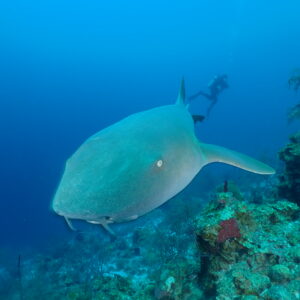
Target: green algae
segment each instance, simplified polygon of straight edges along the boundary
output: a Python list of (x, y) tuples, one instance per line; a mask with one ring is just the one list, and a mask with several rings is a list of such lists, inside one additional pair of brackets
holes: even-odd
[(274, 281), (279, 283), (287, 281), (291, 279), (292, 278), (292, 274), (288, 267), (284, 265), (278, 264), (276, 264), (270, 268), (269, 275), (270, 273), (270, 278)]

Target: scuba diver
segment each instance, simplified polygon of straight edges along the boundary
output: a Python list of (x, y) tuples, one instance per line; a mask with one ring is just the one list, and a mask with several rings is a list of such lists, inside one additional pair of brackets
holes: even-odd
[(221, 75), (216, 75), (208, 85), (209, 90), (209, 94), (202, 91), (200, 91), (190, 97), (189, 98), (190, 101), (195, 99), (200, 96), (203, 96), (210, 100), (211, 102), (207, 110), (207, 117), (208, 117), (212, 109), (216, 103), (217, 103), (219, 94), (224, 90), (229, 87), (227, 80), (228, 76), (225, 74)]

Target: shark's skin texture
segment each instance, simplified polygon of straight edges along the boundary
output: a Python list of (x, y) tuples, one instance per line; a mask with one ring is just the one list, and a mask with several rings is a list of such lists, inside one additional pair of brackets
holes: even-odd
[(268, 166), (249, 157), (221, 147), (200, 143), (194, 133), (194, 126), (193, 119), (184, 103), (184, 88), (183, 83), (176, 104), (159, 107), (132, 115), (100, 131), (85, 141), (66, 163), (66, 167), (53, 201), (53, 208), (56, 213), (65, 217), (70, 226), (69, 219), (80, 219), (89, 222), (103, 225), (108, 230), (107, 224), (117, 222), (123, 222), (135, 219), (161, 205), (185, 188), (205, 165), (212, 162), (224, 162), (259, 174), (273, 174), (274, 170)]

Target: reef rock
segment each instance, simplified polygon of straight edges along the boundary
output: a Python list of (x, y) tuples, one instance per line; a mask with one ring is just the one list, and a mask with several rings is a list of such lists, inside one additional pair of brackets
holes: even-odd
[(288, 200), (296, 203), (300, 206), (300, 132), (290, 137), (290, 143), (278, 153), (281, 160), (285, 162), (285, 169), (284, 174), (280, 176), (280, 183), (278, 188), (279, 196)]
[[(238, 200), (229, 192), (217, 193), (216, 199), (210, 202), (204, 210), (196, 219), (195, 223), (198, 246), (202, 254), (202, 268), (200, 274), (200, 280), (205, 291), (207, 298), (222, 300), (229, 299), (287, 299), (299, 299), (300, 292), (299, 263), (300, 221), (298, 217), (300, 209), (297, 205), (288, 201), (280, 201), (261, 205)], [(280, 287), (283, 298), (276, 298), (279, 292)]]

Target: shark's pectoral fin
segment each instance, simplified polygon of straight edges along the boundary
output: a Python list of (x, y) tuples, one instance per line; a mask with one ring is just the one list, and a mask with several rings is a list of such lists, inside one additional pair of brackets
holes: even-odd
[(254, 173), (263, 174), (274, 174), (275, 170), (267, 165), (246, 155), (218, 146), (209, 144), (201, 144), (201, 148), (208, 165), (208, 163), (219, 162), (228, 164)]
[(101, 218), (101, 219), (96, 221), (92, 220), (87, 220), (88, 223), (94, 224), (98, 224), (100, 225), (108, 232), (113, 236), (117, 236), (116, 235), (112, 229), (110, 228), (108, 224), (112, 223), (111, 219), (108, 217), (103, 217), (105, 218)]
[(102, 226), (105, 230), (111, 234), (111, 236), (116, 237), (116, 235), (114, 231), (110, 228), (108, 224), (103, 222), (104, 223), (99, 224), (101, 225), (102, 225)]
[(68, 218), (64, 216), (66, 222), (69, 228), (73, 231), (77, 231), (76, 228), (74, 228), (71, 222)]

